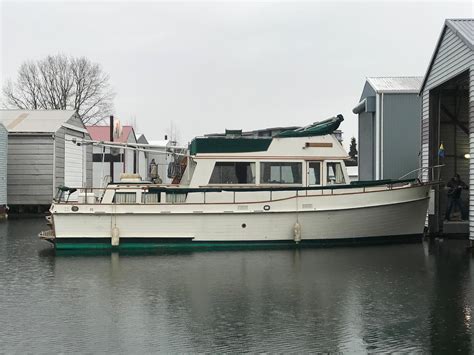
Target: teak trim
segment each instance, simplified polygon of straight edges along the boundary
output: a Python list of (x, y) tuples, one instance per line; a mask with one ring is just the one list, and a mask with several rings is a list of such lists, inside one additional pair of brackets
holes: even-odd
[(325, 143), (317, 142), (309, 143), (311, 142), (306, 142), (305, 145), (306, 148), (310, 147), (327, 148), (331, 148), (333, 147), (333, 143)]

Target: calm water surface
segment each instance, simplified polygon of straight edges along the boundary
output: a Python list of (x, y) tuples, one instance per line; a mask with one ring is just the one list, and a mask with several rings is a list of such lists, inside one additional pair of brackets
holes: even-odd
[(309, 351), (346, 352), (429, 351), (443, 353), (473, 353), (474, 256), (465, 250), (466, 241), (449, 241), (403, 245), (297, 250), (186, 252), (143, 254), (68, 255), (55, 253), (46, 242), (39, 241), (35, 235), (46, 226), (41, 218), (0, 223), (0, 352), (33, 353), (82, 352), (146, 353), (159, 351), (166, 352), (305, 352)]

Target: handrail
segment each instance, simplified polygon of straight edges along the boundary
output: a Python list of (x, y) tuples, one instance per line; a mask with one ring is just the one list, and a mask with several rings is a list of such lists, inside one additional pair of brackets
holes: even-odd
[[(87, 187), (71, 188), (63, 186), (58, 187), (58, 191), (63, 193), (67, 192), (71, 193), (76, 191), (85, 193), (86, 202), (88, 194), (94, 194), (94, 191), (98, 191), (105, 192), (105, 190), (110, 190), (114, 191), (138, 189), (152, 193), (166, 193), (171, 195), (178, 194), (198, 193), (227, 192), (233, 192), (233, 199), (235, 202), (235, 192), (270, 192), (271, 197), (273, 192), (282, 191), (293, 191), (297, 193), (300, 191), (319, 191), (330, 190), (333, 195), (334, 190), (347, 189), (358, 189), (362, 188), (365, 193), (367, 187), (387, 186), (391, 189), (395, 185), (415, 182), (415, 179), (406, 179), (404, 180), (393, 180), (359, 181), (348, 184), (321, 186), (289, 186), (281, 187), (275, 186), (271, 187), (267, 186), (262, 187), (260, 186), (244, 188), (231, 188), (233, 187), (211, 188), (202, 187), (200, 188), (178, 187), (175, 185), (169, 185), (170, 187), (159, 185), (155, 185), (135, 186), (131, 185), (121, 186), (109, 186), (105, 188), (97, 188)], [(55, 202), (61, 202), (62, 194), (55, 199)]]
[[(445, 164), (440, 164), (442, 165), (438, 165), (427, 167), (422, 167), (411, 171), (405, 174), (398, 178), (400, 180), (405, 178), (411, 174), (418, 171), (423, 172), (424, 170), (428, 170), (430, 169), (434, 170), (436, 168), (440, 168), (445, 166)], [(417, 176), (419, 179), (420, 175), (420, 174), (418, 174)]]
[[(388, 185), (392, 185), (415, 182), (417, 179), (387, 179), (385, 180), (363, 181), (355, 181), (350, 184), (343, 184), (320, 186), (286, 186), (282, 187), (276, 186), (267, 186), (257, 185), (254, 187), (244, 187), (240, 188), (230, 187), (180, 187), (177, 185), (161, 185), (147, 184), (143, 186), (133, 186), (138, 184), (117, 184), (117, 186), (108, 186), (104, 188), (84, 187), (78, 187), (74, 189), (81, 190), (97, 191), (106, 190), (123, 190), (136, 189), (147, 190), (151, 192), (174, 192), (178, 193), (207, 192), (247, 192), (270, 191), (294, 191), (317, 190), (326, 190), (349, 189), (355, 188)], [(61, 186), (57, 189), (72, 189), (69, 187)]]
[(349, 189), (364, 187), (380, 186), (385, 185), (391, 185), (415, 182), (416, 179), (405, 179), (403, 180), (386, 180), (364, 181), (359, 181), (354, 183), (348, 184), (317, 186), (287, 186), (283, 187), (273, 186), (260, 186), (241, 188), (223, 187), (219, 188), (215, 187), (210, 188), (206, 187), (188, 188), (190, 187), (168, 187), (156, 186), (158, 187), (150, 186), (146, 188), (152, 192), (190, 193), (197, 192), (248, 192), (271, 191), (295, 191), (318, 190), (326, 190)]

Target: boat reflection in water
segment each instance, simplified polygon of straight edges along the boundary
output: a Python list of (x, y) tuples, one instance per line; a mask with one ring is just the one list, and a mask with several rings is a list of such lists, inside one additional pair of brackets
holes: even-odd
[[(117, 351), (135, 347), (141, 351), (226, 351), (230, 352), (295, 351), (362, 352), (373, 351), (392, 352), (433, 351), (470, 353), (472, 349), (472, 321), (470, 317), (474, 291), (472, 258), (458, 241), (450, 241), (442, 244), (435, 243), (347, 248), (276, 250), (151, 253), (143, 255), (124, 253), (110, 253), (106, 256), (56, 253), (56, 257), (48, 258), (53, 281), (52, 292), (59, 289), (73, 291), (71, 297), (55, 297), (55, 318), (68, 320), (61, 328), (76, 340), (84, 331), (88, 339), (86, 349), (110, 349)], [(67, 315), (80, 313), (79, 319)], [(87, 328), (81, 323), (87, 320)]]

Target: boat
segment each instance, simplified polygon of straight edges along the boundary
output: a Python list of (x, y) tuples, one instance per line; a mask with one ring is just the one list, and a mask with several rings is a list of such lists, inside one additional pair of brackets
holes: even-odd
[[(120, 182), (111, 182), (103, 189), (72, 187), (61, 187), (51, 206), (49, 220), (51, 229), (40, 233), (41, 238), (50, 242), (58, 249), (110, 249), (202, 247), (207, 248), (250, 246), (248, 247), (301, 247), (319, 245), (385, 241), (393, 242), (421, 237), (424, 229), (432, 183), (424, 183), (417, 179), (408, 179), (350, 182), (344, 161), (349, 157), (334, 133), (344, 118), (339, 116), (301, 128), (284, 131), (271, 137), (242, 136), (241, 131), (228, 131), (226, 136), (211, 136), (197, 137), (191, 142), (183, 164), (184, 171), (178, 184), (164, 185), (142, 180), (138, 175), (124, 175)], [(78, 201), (71, 201), (68, 196), (74, 193)]]

